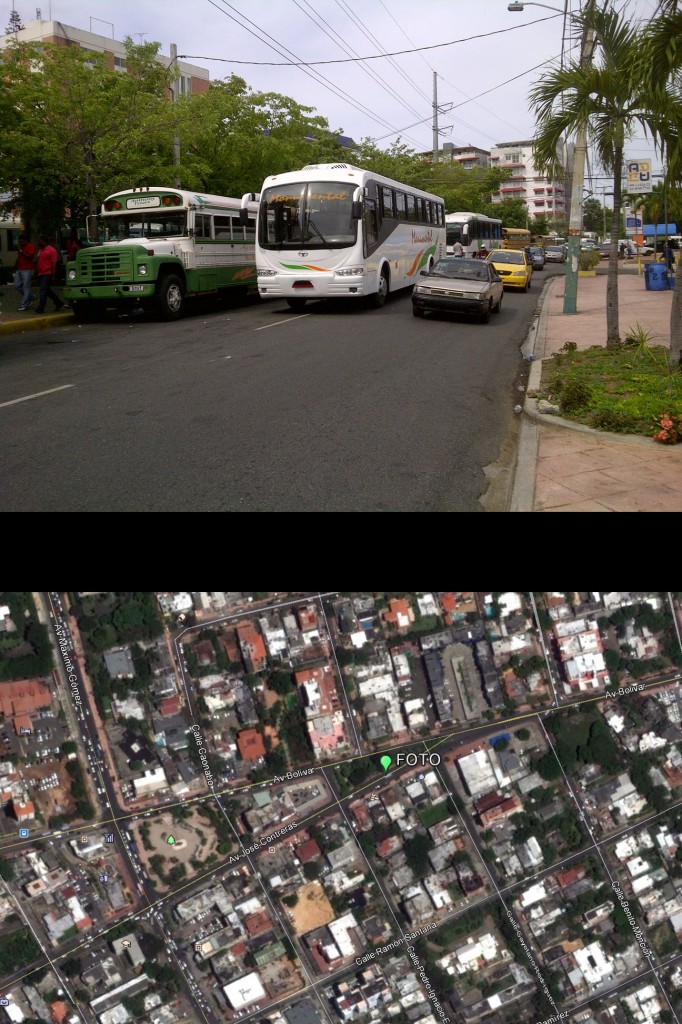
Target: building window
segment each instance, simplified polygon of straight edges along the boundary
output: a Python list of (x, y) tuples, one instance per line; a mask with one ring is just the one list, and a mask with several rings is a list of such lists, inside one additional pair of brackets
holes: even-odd
[(116, 56), (114, 56), (114, 66), (116, 70), (127, 72), (127, 68), (124, 62), (124, 58)]

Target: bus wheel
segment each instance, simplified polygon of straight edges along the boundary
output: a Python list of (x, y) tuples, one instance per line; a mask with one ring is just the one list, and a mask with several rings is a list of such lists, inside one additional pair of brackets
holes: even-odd
[(177, 275), (170, 274), (162, 278), (157, 291), (157, 306), (163, 318), (167, 320), (174, 320), (181, 317), (184, 307), (184, 297), (182, 281)]
[(370, 298), (370, 304), (372, 308), (380, 308), (384, 306), (389, 292), (389, 282), (388, 273), (385, 268), (382, 269), (378, 284), (377, 290)]
[(289, 308), (295, 311), (299, 311), (303, 309), (305, 305), (307, 300), (304, 298), (287, 298), (286, 301)]

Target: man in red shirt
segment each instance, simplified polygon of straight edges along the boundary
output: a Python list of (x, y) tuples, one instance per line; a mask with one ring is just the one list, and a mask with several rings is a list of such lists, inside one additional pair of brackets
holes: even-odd
[(22, 297), (21, 304), (19, 310), (26, 311), (34, 300), (34, 296), (32, 292), (32, 282), (35, 266), (36, 248), (30, 241), (27, 235), (22, 233), (19, 237), (18, 252), (15, 268), (15, 287)]
[(55, 303), (55, 311), (59, 312), (65, 309), (71, 309), (52, 289), (51, 284), (56, 278), (56, 272), (59, 256), (55, 248), (50, 245), (46, 236), (40, 236), (38, 241), (37, 274), (40, 290), (38, 308), (34, 311), (38, 314), (44, 314), (47, 299), (50, 298)]

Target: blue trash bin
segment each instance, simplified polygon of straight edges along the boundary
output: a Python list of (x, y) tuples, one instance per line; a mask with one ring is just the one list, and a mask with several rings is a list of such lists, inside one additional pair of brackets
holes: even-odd
[(648, 279), (648, 285), (644, 285), (650, 290), (668, 290), (668, 272), (665, 263), (652, 263), (648, 265), (649, 272)]

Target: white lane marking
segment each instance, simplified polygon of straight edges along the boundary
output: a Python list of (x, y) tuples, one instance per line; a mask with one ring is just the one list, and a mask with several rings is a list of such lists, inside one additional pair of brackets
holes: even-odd
[(50, 394), (56, 392), (74, 387), (76, 385), (70, 384), (57, 387), (44, 391), (32, 394), (6, 402), (0, 404), (0, 408), (17, 404)]
[(306, 317), (312, 315), (309, 313), (305, 314), (301, 314), (294, 317), (290, 317), (285, 320), (280, 321), (257, 328), (254, 330), (258, 331), (282, 324), (290, 322), (294, 320)]

